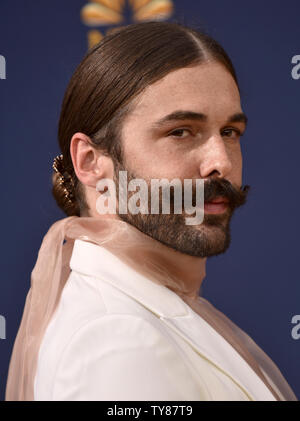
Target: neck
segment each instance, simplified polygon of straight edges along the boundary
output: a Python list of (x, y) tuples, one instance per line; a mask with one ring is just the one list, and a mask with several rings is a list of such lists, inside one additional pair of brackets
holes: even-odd
[(130, 224), (126, 223), (131, 234), (132, 242), (126, 243), (126, 254), (131, 257), (131, 264), (138, 270), (146, 275), (171, 289), (179, 295), (191, 298), (197, 298), (200, 292), (202, 282), (206, 275), (206, 258), (191, 256), (180, 252), (167, 246), (162, 243), (143, 233)]
[(78, 222), (83, 224), (85, 232), (90, 225), (90, 238), (94, 238), (97, 243), (104, 246), (133, 268), (156, 283), (162, 284), (172, 290), (183, 298), (189, 299), (192, 301), (198, 297), (201, 288), (202, 282), (206, 275), (205, 269), (206, 265), (206, 258), (196, 257), (185, 254), (169, 247), (145, 234), (132, 225), (122, 220), (116, 215), (107, 214), (96, 217), (78, 218)]
[[(153, 250), (147, 252), (146, 258), (149, 258), (153, 264), (158, 264), (164, 268), (169, 280), (165, 285), (180, 295), (184, 295), (190, 298), (197, 298), (200, 292), (202, 282), (206, 275), (206, 258), (201, 258), (188, 255), (177, 251), (154, 240), (155, 243), (159, 243), (154, 245)], [(170, 282), (171, 279), (174, 282)]]

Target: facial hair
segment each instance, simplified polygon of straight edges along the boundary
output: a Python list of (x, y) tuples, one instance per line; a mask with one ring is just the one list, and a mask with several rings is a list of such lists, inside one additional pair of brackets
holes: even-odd
[[(172, 187), (170, 190), (170, 214), (158, 213), (160, 214), (143, 213), (133, 214), (129, 212), (125, 214), (119, 212), (119, 208), (117, 211), (119, 218), (135, 227), (145, 234), (167, 246), (182, 253), (192, 256), (201, 257), (209, 257), (218, 255), (224, 253), (229, 247), (231, 242), (230, 223), (234, 210), (246, 203), (247, 196), (250, 186), (247, 185), (240, 189), (236, 188), (226, 179), (212, 178), (204, 184), (204, 200), (208, 201), (220, 196), (224, 197), (229, 200), (227, 209), (221, 214), (204, 214), (204, 218), (202, 223), (198, 225), (186, 225), (184, 212), (180, 214), (175, 214), (172, 210), (174, 207), (174, 193)], [(117, 198), (124, 193), (119, 188), (119, 171), (127, 171), (127, 178), (128, 184), (131, 180), (139, 178), (143, 180), (143, 177), (135, 173), (124, 166), (122, 162), (114, 161), (114, 179), (116, 187)], [(145, 180), (148, 186), (149, 195), (148, 209), (151, 209), (151, 181)], [(194, 183), (192, 189), (193, 206), (195, 205), (196, 191)], [(160, 206), (159, 213), (162, 208), (162, 194), (160, 194)], [(137, 192), (127, 192), (128, 198)]]

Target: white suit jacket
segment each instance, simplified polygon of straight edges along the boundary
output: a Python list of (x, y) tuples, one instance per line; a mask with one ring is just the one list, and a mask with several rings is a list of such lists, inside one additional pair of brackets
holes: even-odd
[(34, 384), (34, 400), (84, 400), (123, 401), (127, 400), (202, 401), (229, 400), (234, 401), (263, 400), (276, 400), (270, 391), (252, 369), (230, 344), (196, 313), (175, 293), (166, 287), (155, 283), (138, 273), (102, 246), (76, 239), (70, 263), (71, 273), (63, 290), (60, 301), (44, 335), (39, 352), (37, 369)]

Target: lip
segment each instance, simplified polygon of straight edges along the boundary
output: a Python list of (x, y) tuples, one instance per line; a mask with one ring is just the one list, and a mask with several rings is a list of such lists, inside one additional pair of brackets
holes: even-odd
[(225, 212), (227, 210), (229, 201), (225, 198), (220, 197), (208, 202), (205, 202), (204, 205), (204, 213), (213, 214), (221, 214)]
[(214, 203), (214, 204), (223, 203), (228, 204), (229, 202), (229, 200), (227, 198), (223, 197), (218, 197), (212, 200), (207, 201), (207, 202), (205, 200), (205, 203)]

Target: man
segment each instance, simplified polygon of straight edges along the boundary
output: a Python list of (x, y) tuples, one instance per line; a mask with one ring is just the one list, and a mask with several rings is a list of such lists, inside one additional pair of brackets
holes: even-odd
[[(230, 221), (235, 209), (245, 203), (248, 186), (242, 189), (242, 157), (240, 140), (246, 129), (247, 118), (242, 111), (237, 81), (229, 59), (216, 42), (207, 36), (177, 24), (152, 22), (130, 26), (110, 36), (90, 53), (75, 72), (65, 96), (61, 115), (59, 136), (63, 156), (55, 160), (54, 192), (57, 202), (71, 218), (55, 229), (64, 229), (61, 238), (75, 239), (70, 262), (71, 272), (42, 339), (34, 383), (34, 400), (297, 400), (277, 367), (249, 337), (199, 295), (207, 258), (225, 252), (230, 244)], [(152, 179), (204, 180), (204, 221), (195, 225), (187, 225), (185, 209), (181, 214), (145, 214), (119, 213), (112, 215), (99, 215), (96, 203), (104, 192), (96, 188), (102, 179), (115, 180), (118, 194), (120, 170), (127, 171), (128, 180), (143, 179), (149, 187)], [(193, 184), (193, 204), (198, 191)], [(174, 193), (170, 200), (174, 206)]]

